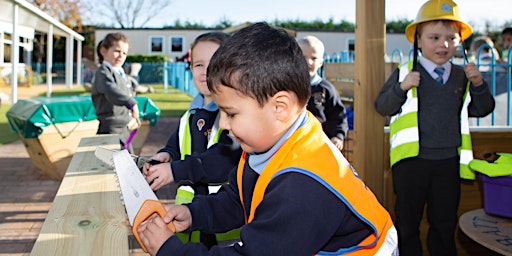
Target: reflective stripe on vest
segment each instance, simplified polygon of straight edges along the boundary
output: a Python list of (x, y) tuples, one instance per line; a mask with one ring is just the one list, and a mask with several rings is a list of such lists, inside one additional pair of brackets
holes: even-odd
[[(181, 156), (181, 160), (184, 160), (186, 155), (192, 155), (191, 149), (192, 139), (191, 139), (189, 119), (190, 119), (190, 112), (186, 111), (180, 120), (179, 132), (178, 136), (179, 140)], [(191, 203), (193, 196), (193, 189), (189, 186), (179, 186), (176, 197), (176, 204), (180, 204)], [(207, 149), (219, 141), (220, 135), (222, 131), (219, 127), (220, 114), (218, 114), (213, 125), (208, 142)], [(220, 189), (220, 185), (216, 185), (208, 187), (211, 194), (211, 191), (217, 191)], [(188, 192), (192, 190), (192, 194)], [(179, 190), (184, 189), (181, 191)]]
[[(413, 87), (406, 93), (407, 97), (406, 101), (402, 106), (400, 112), (390, 118), (390, 162), (391, 166), (403, 159), (419, 156), (419, 140), (418, 117), (418, 108), (417, 87)], [(472, 146), (469, 128), (468, 113), (468, 107), (471, 100), (469, 90), (470, 82), (468, 81), (463, 98), (463, 107), (460, 115), (461, 133), (461, 146), (458, 148), (460, 160), (460, 178), (475, 180), (475, 173), (469, 169), (469, 163), (473, 158)], [(399, 68), (399, 82), (402, 82), (405, 77), (412, 67), (412, 62), (408, 62), (408, 68)]]
[[(349, 248), (341, 248), (334, 252), (325, 252), (319, 251), (318, 255), (328, 254), (333, 255), (337, 254), (356, 255), (393, 255), (397, 247), (397, 234), (389, 214), (380, 204), (374, 195), (357, 176), (339, 150), (337, 150), (323, 133), (321, 125), (312, 114), (308, 112), (307, 122), (290, 136), (266, 165), (256, 183), (252, 198), (249, 216), (245, 216), (246, 223), (250, 223), (253, 219), (257, 208), (264, 198), (266, 188), (273, 178), (288, 172), (297, 172), (309, 176), (324, 186), (335, 195), (362, 221), (372, 228), (373, 233), (357, 245)], [(247, 153), (244, 152), (239, 163), (237, 174), (239, 197), (244, 208), (244, 214), (246, 214), (242, 191), (242, 175)], [(307, 158), (295, 157), (308, 154)], [(311, 159), (322, 159), (322, 161), (311, 161)]]

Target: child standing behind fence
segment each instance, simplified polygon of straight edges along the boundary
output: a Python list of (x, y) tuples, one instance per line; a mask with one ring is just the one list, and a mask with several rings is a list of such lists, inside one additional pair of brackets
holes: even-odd
[(100, 43), (97, 50), (101, 65), (96, 71), (91, 93), (93, 103), (97, 117), (100, 123), (98, 129), (97, 134), (119, 134), (121, 147), (128, 147), (129, 151), (133, 152), (131, 145), (126, 145), (130, 135), (130, 131), (133, 127), (129, 128), (128, 125), (132, 120), (132, 123), (140, 124), (137, 102), (132, 95), (131, 86), (128, 86), (128, 80), (123, 70), (122, 66), (125, 61), (129, 47), (128, 39), (122, 33), (109, 33)]
[(457, 255), (454, 236), (458, 218), (457, 213), (460, 197), (460, 178), (474, 178), (467, 165), (473, 156), (468, 125), (468, 116), (485, 116), (494, 110), (494, 102), (488, 86), (475, 64), (471, 62), (462, 67), (453, 64), (450, 60), (455, 54), (459, 45), (472, 34), (472, 27), (461, 19), (457, 5), (450, 0), (430, 0), (422, 6), (415, 21), (406, 27), (406, 37), (414, 46), (415, 54), (420, 47), (422, 55), (417, 61), (417, 54), (410, 63), (396, 69), (385, 83), (375, 102), (376, 110), (384, 116), (391, 116), (390, 127), (390, 158), (394, 190), (396, 194), (395, 217), (399, 238), (399, 250), (401, 255), (422, 255), (423, 252), (419, 229), (426, 203), (429, 226), (427, 242), (430, 255)]
[(311, 80), (311, 95), (306, 108), (319, 120), (322, 125), (323, 130), (326, 134), (339, 150), (343, 149), (343, 142), (349, 128), (345, 108), (342, 102), (339, 94), (334, 86), (328, 81), (321, 78), (317, 71), (323, 65), (324, 45), (317, 37), (311, 36), (307, 36), (298, 40), (298, 42), (308, 65), (309, 73)]

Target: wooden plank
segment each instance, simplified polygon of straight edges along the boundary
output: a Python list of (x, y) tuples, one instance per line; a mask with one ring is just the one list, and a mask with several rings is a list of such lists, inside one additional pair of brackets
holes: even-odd
[(354, 135), (352, 130), (349, 130), (347, 133), (346, 137), (344, 139), (344, 145), (342, 151), (342, 153), (347, 160), (348, 162), (352, 164), (353, 160), (353, 152), (354, 142), (353, 137)]
[[(354, 63), (325, 63), (323, 71), (324, 77), (334, 85), (337, 89), (340, 95), (344, 98), (352, 98), (353, 102), (354, 94), (354, 85), (355, 69)], [(383, 82), (378, 85), (382, 86), (385, 81), (396, 68), (398, 65), (398, 63), (384, 63), (384, 77), (382, 81)]]
[(86, 137), (81, 140), (66, 172), (56, 196), (43, 225), (30, 255), (129, 255), (128, 237), (129, 233), (127, 218), (124, 207), (121, 202), (117, 182), (112, 167), (101, 163), (95, 156), (94, 152), (97, 146), (115, 149), (119, 148), (119, 140), (117, 135), (100, 135), (92, 137)]
[(384, 132), (382, 128), (384, 125), (384, 119), (374, 109), (374, 101), (382, 86), (385, 75), (384, 71), (385, 41), (385, 37), (384, 0), (356, 0), (356, 23), (355, 40), (356, 44), (355, 51), (354, 98), (354, 135), (354, 166), (357, 171), (366, 184), (372, 189), (378, 199), (381, 200), (383, 196), (383, 174), (382, 165), (384, 156), (382, 151), (384, 140)]

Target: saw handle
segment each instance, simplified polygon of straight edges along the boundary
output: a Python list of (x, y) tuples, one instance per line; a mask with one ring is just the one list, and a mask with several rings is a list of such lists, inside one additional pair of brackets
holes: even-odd
[[(138, 228), (140, 224), (149, 218), (153, 213), (157, 213), (162, 219), (167, 212), (162, 203), (157, 200), (151, 200), (147, 199), (149, 200), (145, 200), (135, 217), (133, 223), (132, 227), (132, 231), (137, 241), (140, 245), (144, 252), (147, 252), (147, 250), (140, 240), (138, 232)], [(172, 221), (167, 224), (168, 229), (169, 227), (175, 234), (176, 230)]]

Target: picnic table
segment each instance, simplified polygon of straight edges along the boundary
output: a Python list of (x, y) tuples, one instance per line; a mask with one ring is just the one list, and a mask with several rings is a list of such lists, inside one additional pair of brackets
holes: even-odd
[[(34, 165), (45, 174), (54, 179), (58, 180), (62, 179), (81, 138), (95, 136), (99, 123), (97, 119), (90, 95), (82, 96), (39, 97), (20, 100), (10, 108), (6, 114), (12, 131), (16, 132), (22, 141)], [(135, 153), (139, 154), (151, 128), (155, 126), (160, 114), (158, 107), (148, 97), (134, 97), (137, 101), (142, 124), (132, 142)]]

